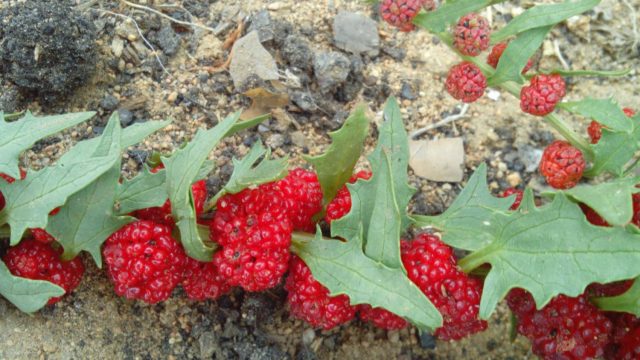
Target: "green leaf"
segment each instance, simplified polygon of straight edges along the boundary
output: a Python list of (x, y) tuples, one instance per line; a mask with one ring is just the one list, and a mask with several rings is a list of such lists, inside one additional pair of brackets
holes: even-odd
[[(567, 70), (562, 68), (559, 68), (548, 71), (544, 71), (539, 74), (554, 74), (558, 74), (564, 77), (579, 77), (583, 76), (586, 77), (590, 76), (607, 77), (620, 77), (628, 75), (631, 71), (631, 69), (617, 70)], [(527, 74), (528, 78), (532, 77), (538, 74)]]
[(416, 224), (423, 227), (432, 226), (438, 229), (446, 230), (442, 236), (442, 240), (446, 243), (457, 248), (474, 251), (489, 245), (493, 239), (493, 224), (489, 221), (491, 214), (499, 212), (507, 214), (509, 209), (513, 203), (515, 196), (504, 198), (496, 198), (489, 192), (486, 177), (487, 171), (486, 164), (482, 163), (471, 177), (463, 190), (448, 209), (443, 214), (436, 216), (414, 216)]
[(237, 121), (235, 125), (230, 129), (229, 129), (225, 135), (225, 137), (231, 136), (239, 132), (255, 126), (261, 123), (270, 118), (270, 114), (265, 114), (252, 119), (241, 121)]
[(364, 148), (364, 141), (367, 137), (369, 126), (369, 121), (365, 114), (365, 104), (358, 106), (345, 122), (339, 130), (329, 134), (333, 141), (331, 145), (324, 154), (314, 157), (305, 156), (304, 158), (315, 167), (323, 193), (323, 200), (325, 205), (330, 203), (343, 185), (348, 182), (353, 173), (356, 164)]
[(440, 6), (437, 10), (428, 12), (421, 11), (414, 19), (413, 23), (418, 26), (422, 27), (433, 33), (439, 33), (445, 31), (449, 24), (459, 21), (457, 20), (465, 15), (498, 3), (504, 2), (506, 0), (450, 0)]
[(98, 267), (102, 266), (101, 246), (111, 234), (136, 219), (129, 217), (121, 217), (114, 214), (113, 206), (120, 175), (120, 162), (118, 161), (111, 169), (85, 188), (70, 197), (57, 215), (50, 217), (46, 230), (64, 247), (63, 260), (70, 260), (74, 258), (82, 251), (86, 251), (90, 253)]
[(603, 172), (607, 172), (615, 176), (621, 176), (625, 166), (634, 156), (640, 147), (640, 126), (635, 126), (632, 133), (611, 131), (607, 128), (602, 128), (602, 136), (599, 142), (592, 146), (594, 156), (591, 168), (585, 172), (585, 176), (593, 177)]
[(19, 242), (25, 230), (29, 228), (45, 228), (48, 220), (48, 213), (55, 208), (63, 205), (68, 197), (84, 188), (110, 169), (120, 160), (120, 123), (112, 119), (108, 124), (102, 136), (92, 149), (86, 149), (88, 153), (59, 160), (56, 165), (36, 172), (29, 171), (25, 179), (9, 184), (0, 181), (0, 190), (6, 199), (7, 205), (0, 213), (0, 224), (8, 223), (11, 227), (11, 244), (15, 245)]
[(196, 175), (196, 180), (200, 180), (207, 179), (209, 174), (214, 170), (215, 166), (215, 162), (212, 160), (205, 160), (202, 167), (201, 167), (199, 172), (197, 176)]
[[(610, 224), (614, 226), (625, 226), (631, 221), (633, 214), (632, 194), (636, 193), (640, 191), (636, 186), (640, 179), (636, 178), (623, 178), (595, 185), (581, 184), (571, 189), (562, 191), (564, 194), (578, 202), (586, 204), (599, 214)], [(548, 193), (552, 196), (558, 193)]]
[(211, 261), (213, 248), (207, 243), (207, 239), (202, 239), (197, 230), (196, 217), (191, 189), (192, 184), (200, 174), (200, 170), (207, 159), (209, 154), (222, 139), (231, 130), (238, 120), (240, 113), (238, 112), (228, 117), (212, 129), (198, 131), (191, 142), (184, 147), (178, 150), (169, 158), (163, 157), (162, 161), (166, 170), (166, 187), (172, 206), (172, 214), (180, 231), (181, 241), (188, 255), (201, 261)]
[(0, 294), (22, 311), (28, 313), (32, 313), (44, 307), (51, 298), (61, 296), (65, 294), (64, 289), (50, 282), (39, 280), (32, 280), (14, 276), (10, 272), (4, 263), (0, 259)]
[(119, 205), (118, 214), (124, 215), (136, 210), (154, 207), (162, 206), (168, 198), (168, 194), (165, 185), (166, 173), (165, 169), (159, 170), (155, 173), (152, 173), (149, 168), (145, 166), (142, 172), (132, 179), (126, 180), (119, 186), (115, 197), (116, 201)]
[(553, 26), (573, 16), (578, 15), (591, 9), (599, 4), (602, 0), (568, 0), (558, 4), (540, 5), (532, 7), (515, 18), (511, 21), (502, 29), (492, 34), (491, 39), (494, 44), (503, 41), (508, 38), (531, 29), (550, 26)]
[(32, 147), (38, 140), (85, 121), (94, 116), (95, 112), (72, 113), (68, 114), (40, 117), (35, 117), (28, 111), (20, 121), (12, 122), (7, 122), (4, 116), (0, 117), (0, 159), (0, 173), (4, 173), (16, 179), (20, 178), (20, 172), (18, 166), (18, 157), (24, 151)]
[(627, 117), (620, 107), (611, 99), (597, 99), (587, 98), (577, 102), (568, 102), (560, 103), (560, 107), (572, 113), (578, 114), (587, 118), (595, 120), (604, 126), (614, 131), (631, 132), (635, 128), (631, 118)]
[(523, 79), (522, 72), (529, 60), (540, 47), (552, 27), (542, 27), (529, 30), (522, 33), (508, 45), (499, 61), (495, 74), (489, 78), (489, 85), (493, 86), (501, 84), (508, 81), (513, 81), (521, 83)]
[(382, 307), (408, 320), (422, 330), (432, 330), (442, 325), (442, 317), (438, 311), (418, 288), (406, 276), (403, 270), (390, 268), (379, 262), (371, 259), (362, 252), (362, 228), (360, 227), (359, 235), (346, 242), (335, 240), (324, 240), (319, 230), (314, 240), (306, 242), (293, 242), (293, 250), (310, 268), (315, 279), (328, 288), (332, 296), (343, 294), (349, 295), (351, 304), (369, 304), (374, 307)]
[(597, 298), (589, 299), (598, 307), (604, 311), (624, 312), (640, 316), (640, 281), (636, 278), (631, 288), (624, 293), (618, 296)]
[(287, 169), (288, 157), (278, 159), (270, 160), (271, 151), (264, 148), (261, 141), (257, 141), (253, 146), (248, 154), (241, 160), (233, 159), (234, 170), (230, 179), (224, 187), (224, 191), (228, 193), (234, 194), (238, 193), (252, 185), (258, 185), (275, 181), (284, 177), (287, 173)]
[[(620, 227), (600, 227), (589, 224), (578, 206), (559, 192), (551, 204), (540, 208), (533, 206), (533, 193), (528, 189), (523, 200), (527, 205), (526, 209), (507, 214), (487, 209), (483, 215), (489, 225), (492, 238), (488, 245), (461, 260), (459, 264), (466, 272), (483, 264), (491, 264), (491, 269), (485, 280), (480, 307), (480, 318), (487, 319), (498, 304), (512, 288), (523, 288), (532, 294), (539, 309), (559, 294), (574, 296), (580, 295), (591, 282), (605, 283), (632, 278), (640, 275), (640, 236), (631, 233)], [(468, 225), (468, 230), (474, 229)]]

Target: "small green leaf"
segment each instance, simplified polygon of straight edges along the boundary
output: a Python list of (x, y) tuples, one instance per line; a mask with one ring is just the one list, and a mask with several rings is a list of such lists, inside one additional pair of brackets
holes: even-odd
[[(631, 233), (620, 227), (600, 227), (589, 224), (578, 206), (559, 192), (551, 204), (540, 208), (528, 207), (524, 210), (507, 214), (487, 209), (480, 216), (486, 219), (492, 238), (488, 245), (461, 260), (458, 264), (467, 272), (483, 264), (491, 264), (491, 269), (485, 280), (480, 307), (480, 318), (487, 319), (498, 304), (512, 288), (523, 288), (532, 294), (539, 309), (560, 293), (573, 297), (581, 294), (589, 283), (605, 283), (637, 277), (640, 273), (640, 236)], [(529, 189), (526, 194), (529, 204), (533, 196)], [(472, 224), (468, 224), (467, 231), (473, 230)], [(449, 230), (442, 228), (445, 233)]]
[(239, 132), (255, 126), (261, 123), (270, 118), (270, 114), (265, 114), (249, 120), (237, 121), (235, 125), (225, 134), (225, 137), (229, 137)]
[(149, 168), (145, 166), (142, 172), (132, 179), (124, 181), (118, 188), (116, 196), (116, 201), (119, 205), (118, 212), (119, 215), (124, 215), (136, 210), (154, 207), (162, 206), (168, 198), (168, 194), (165, 185), (166, 171), (162, 169), (153, 174)]
[(83, 154), (59, 160), (56, 165), (36, 172), (29, 171), (25, 179), (16, 181), (12, 185), (0, 181), (0, 189), (6, 200), (6, 206), (0, 213), (0, 224), (8, 223), (11, 227), (11, 244), (15, 245), (19, 242), (25, 230), (29, 228), (45, 228), (48, 220), (48, 213), (55, 208), (61, 206), (66, 202), (68, 197), (84, 188), (113, 167), (120, 158), (120, 123), (112, 119), (108, 124), (99, 142), (94, 142), (93, 149), (86, 149), (88, 154)]
[(197, 176), (196, 175), (196, 180), (200, 180), (207, 179), (209, 174), (214, 170), (215, 166), (215, 162), (212, 160), (205, 160)]
[[(564, 77), (587, 77), (591, 76), (606, 77), (621, 77), (630, 74), (631, 69), (617, 70), (568, 70), (562, 68), (559, 68), (548, 71), (544, 71), (539, 74), (558, 74)], [(528, 79), (538, 74), (535, 74), (527, 74)]]
[(172, 214), (180, 231), (181, 241), (188, 255), (201, 261), (211, 261), (213, 248), (207, 243), (207, 239), (201, 239), (197, 230), (197, 224), (191, 189), (192, 184), (200, 174), (200, 170), (211, 152), (222, 139), (231, 130), (238, 120), (240, 113), (238, 112), (228, 117), (212, 129), (198, 131), (192, 141), (182, 148), (178, 150), (169, 158), (163, 157), (162, 161), (166, 169), (166, 187), (172, 207)]
[(449, 0), (437, 9), (438, 10), (426, 12), (422, 11), (414, 18), (413, 23), (418, 26), (422, 27), (433, 33), (439, 33), (445, 31), (449, 24), (459, 21), (457, 20), (465, 15), (482, 9), (492, 5), (506, 1), (507, 0), (457, 0), (453, 1)]
[(331, 145), (324, 154), (314, 157), (305, 156), (304, 158), (315, 167), (323, 193), (324, 203), (325, 205), (331, 202), (341, 187), (348, 182), (353, 173), (353, 170), (364, 148), (364, 141), (367, 137), (369, 126), (369, 122), (365, 114), (365, 105), (359, 105), (339, 130), (329, 134), (333, 141)]
[(72, 113), (68, 114), (40, 117), (35, 117), (28, 111), (20, 121), (12, 122), (7, 122), (4, 116), (0, 117), (0, 155), (0, 172), (8, 175), (16, 179), (20, 178), (20, 172), (18, 166), (18, 157), (24, 151), (32, 147), (38, 140), (85, 121), (94, 116), (95, 112)]
[(577, 102), (565, 102), (559, 104), (561, 108), (573, 113), (578, 114), (587, 118), (595, 120), (604, 126), (614, 131), (629, 132), (633, 131), (634, 125), (631, 118), (627, 117), (620, 107), (611, 99), (597, 99), (588, 98)]
[(522, 72), (529, 60), (540, 47), (551, 28), (552, 27), (542, 27), (529, 30), (522, 33), (508, 45), (499, 61), (497, 68), (496, 73), (489, 78), (489, 85), (493, 86), (501, 84), (508, 81), (513, 81), (521, 83), (523, 79)]
[(590, 299), (597, 307), (604, 311), (624, 312), (640, 316), (640, 281), (636, 278), (631, 288), (624, 293), (618, 296), (597, 298)]
[(615, 176), (622, 176), (626, 164), (633, 158), (635, 153), (640, 149), (640, 126), (635, 126), (632, 133), (624, 132), (611, 131), (607, 128), (602, 128), (602, 136), (599, 142), (592, 146), (594, 156), (591, 167), (585, 172), (585, 176), (593, 177), (603, 172), (607, 172)]
[[(640, 191), (636, 186), (640, 179), (636, 178), (623, 178), (595, 185), (583, 184), (562, 192), (578, 202), (586, 204), (599, 214), (610, 224), (614, 226), (625, 226), (630, 222), (633, 216), (632, 194), (636, 193)], [(558, 193), (548, 193), (548, 195), (553, 196)]]
[(230, 179), (224, 187), (226, 193), (236, 194), (253, 185), (258, 185), (275, 181), (284, 177), (287, 173), (287, 168), (288, 158), (270, 160), (271, 151), (264, 148), (261, 141), (257, 141), (253, 146), (248, 154), (241, 160), (233, 159), (234, 170)]
[(319, 231), (314, 240), (306, 242), (293, 242), (293, 250), (310, 268), (315, 279), (328, 288), (332, 296), (343, 294), (349, 295), (351, 305), (362, 304), (369, 304), (374, 307), (382, 307), (408, 320), (422, 330), (432, 330), (442, 326), (442, 316), (415, 284), (409, 280), (402, 269), (392, 269), (377, 261), (372, 260), (362, 252), (362, 229), (361, 226), (358, 237), (350, 239), (346, 243), (336, 240), (324, 240)]
[(70, 260), (74, 258), (82, 251), (86, 251), (90, 253), (98, 267), (102, 266), (101, 246), (110, 235), (125, 225), (135, 220), (135, 218), (115, 216), (113, 208), (114, 200), (120, 176), (120, 160), (111, 169), (88, 186), (70, 197), (57, 215), (50, 217), (46, 230), (64, 247), (63, 260)]
[(492, 34), (491, 39), (494, 44), (505, 40), (510, 37), (534, 28), (553, 26), (573, 16), (578, 15), (591, 9), (599, 4), (602, 0), (568, 0), (558, 4), (541, 5), (535, 6), (527, 10), (512, 20), (502, 29)]
[(489, 221), (491, 213), (501, 212), (506, 214), (513, 203), (513, 197), (505, 198), (496, 198), (489, 192), (486, 177), (487, 171), (486, 164), (482, 163), (471, 177), (465, 187), (452, 204), (443, 214), (436, 216), (414, 216), (417, 225), (423, 227), (432, 226), (438, 229), (446, 230), (442, 236), (442, 240), (446, 243), (457, 248), (474, 251), (489, 245), (493, 239), (492, 230), (493, 224)]
[(0, 259), (0, 294), (22, 311), (28, 313), (32, 313), (44, 307), (51, 298), (61, 296), (65, 294), (65, 290), (54, 284), (47, 281), (26, 279), (12, 275), (4, 263)]

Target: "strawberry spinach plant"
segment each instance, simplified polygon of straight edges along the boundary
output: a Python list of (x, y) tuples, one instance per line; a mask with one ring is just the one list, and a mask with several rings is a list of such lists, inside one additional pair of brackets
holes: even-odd
[[(620, 76), (624, 71), (555, 70), (534, 72), (534, 55), (554, 24), (598, 6), (598, 0), (576, 0), (532, 7), (493, 34), (487, 21), (474, 12), (502, 1), (452, 0), (440, 4), (422, 0), (382, 0), (380, 8), (383, 19), (405, 31), (425, 28), (446, 43), (464, 61), (451, 69), (445, 87), (452, 96), (467, 103), (479, 99), (490, 84), (518, 96), (523, 112), (542, 118), (564, 137), (546, 148), (539, 170), (554, 189), (542, 194), (543, 203), (529, 190), (510, 189), (497, 198), (488, 191), (486, 165), (479, 165), (456, 200), (442, 215), (411, 214), (408, 207), (417, 190), (409, 185), (408, 171), (409, 142), (397, 101), (392, 97), (385, 103), (375, 148), (367, 157), (366, 170), (356, 171), (370, 127), (364, 104), (357, 107), (339, 130), (331, 134), (332, 144), (319, 156), (304, 158), (313, 169), (287, 169), (288, 158), (276, 159), (257, 141), (245, 157), (233, 160), (234, 173), (216, 194), (208, 194), (204, 180), (214, 171), (213, 150), (224, 138), (262, 122), (265, 117), (241, 122), (236, 112), (211, 129), (200, 129), (191, 140), (171, 154), (155, 154), (137, 176), (127, 180), (121, 176), (121, 151), (168, 125), (168, 121), (148, 122), (121, 129), (117, 113), (112, 116), (101, 136), (77, 143), (49, 167), (38, 170), (20, 168), (19, 156), (41, 139), (92, 118), (93, 112), (40, 117), (27, 113), (22, 117), (0, 115), (0, 238), (8, 239), (0, 245), (0, 294), (24, 312), (33, 312), (73, 292), (85, 271), (80, 254), (85, 251), (100, 268), (104, 266), (117, 295), (149, 303), (165, 301), (179, 285), (191, 300), (216, 299), (238, 286), (249, 292), (262, 291), (284, 284), (290, 313), (317, 328), (330, 329), (358, 318), (385, 329), (402, 329), (410, 324), (443, 340), (457, 340), (483, 330), (499, 303), (505, 299), (514, 316), (514, 329), (531, 340), (534, 353), (545, 359), (638, 358), (640, 286), (633, 280), (640, 275), (640, 198), (635, 170), (640, 118), (608, 98), (566, 102), (565, 76)], [(589, 142), (562, 120), (557, 111), (566, 111), (589, 120)], [(494, 45), (486, 62), (478, 56)], [(453, 248), (465, 255), (458, 260)]]

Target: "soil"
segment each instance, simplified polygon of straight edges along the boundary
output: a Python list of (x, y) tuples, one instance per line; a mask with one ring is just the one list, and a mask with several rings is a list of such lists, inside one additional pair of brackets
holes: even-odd
[[(198, 128), (212, 126), (229, 113), (250, 107), (252, 101), (240, 91), (257, 86), (274, 89), (273, 85), (259, 79), (236, 88), (229, 73), (222, 67), (230, 54), (223, 47), (242, 19), (249, 27), (267, 13), (272, 39), (262, 42), (277, 61), (282, 78), (275, 90), (288, 93), (292, 101), (285, 107), (274, 110), (273, 120), (225, 140), (212, 155), (218, 167), (207, 182), (210, 191), (215, 193), (232, 173), (231, 158), (244, 155), (258, 138), (273, 149), (275, 156), (290, 155), (291, 165), (303, 165), (301, 154), (318, 154), (331, 142), (327, 132), (337, 129), (358, 101), (366, 103), (374, 122), (380, 122), (382, 103), (390, 94), (400, 98), (406, 128), (410, 133), (460, 111), (461, 105), (444, 92), (443, 82), (449, 68), (458, 61), (451, 51), (428, 32), (400, 33), (380, 23), (380, 54), (376, 56), (343, 54), (349, 61), (348, 77), (331, 89), (320, 88), (311, 66), (314, 52), (342, 51), (333, 46), (332, 23), (339, 10), (355, 11), (377, 20), (374, 9), (363, 2), (343, 0), (303, 1), (181, 0), (168, 7), (159, 1), (139, 1), (182, 21), (199, 23), (216, 31), (171, 22), (149, 11), (134, 8), (120, 1), (76, 1), (77, 10), (97, 29), (97, 69), (76, 92), (45, 105), (4, 76), (1, 80), (0, 108), (6, 112), (25, 110), (43, 114), (96, 110), (98, 115), (87, 123), (38, 143), (22, 157), (23, 165), (38, 168), (50, 164), (76, 142), (100, 134), (111, 112), (118, 111), (123, 125), (170, 118), (174, 123), (125, 152), (123, 175), (132, 177), (152, 151), (169, 152), (191, 138)], [(153, 306), (116, 297), (105, 274), (86, 257), (87, 275), (78, 289), (64, 300), (31, 316), (18, 312), (10, 303), (0, 298), (0, 359), (152, 358), (283, 359), (533, 359), (526, 339), (509, 340), (509, 319), (504, 306), (491, 319), (488, 331), (454, 343), (435, 341), (427, 334), (420, 334), (414, 329), (386, 332), (358, 321), (331, 331), (316, 331), (288, 316), (281, 287), (261, 295), (237, 291), (216, 301), (193, 303), (178, 289), (169, 301)], [(574, 69), (632, 69), (628, 76), (613, 79), (569, 78), (568, 98), (614, 97), (621, 105), (640, 109), (638, 75), (640, 49), (632, 15), (624, 1), (604, 0), (595, 11), (571, 19), (555, 28), (541, 51), (540, 69), (562, 68), (563, 64), (553, 47), (556, 43), (563, 60)], [(472, 105), (464, 118), (426, 133), (422, 139), (462, 136), (465, 146), (465, 180), (482, 161), (489, 165), (490, 186), (495, 193), (510, 186), (530, 186), (540, 191), (542, 182), (535, 168), (536, 155), (557, 136), (543, 121), (522, 114), (513, 95), (493, 91)], [(437, 214), (448, 206), (466, 183), (435, 183), (411, 174), (411, 184), (420, 190), (410, 207), (419, 214)], [(505, 2), (487, 13), (496, 28), (532, 4), (530, 0)], [(580, 132), (589, 124), (565, 115)], [(0, 3), (0, 10), (20, 2), (13, 0)], [(640, 3), (628, 1), (640, 15)]]

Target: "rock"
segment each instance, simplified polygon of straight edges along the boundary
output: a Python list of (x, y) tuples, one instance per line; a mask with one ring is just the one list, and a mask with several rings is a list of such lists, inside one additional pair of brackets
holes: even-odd
[(122, 55), (124, 48), (124, 40), (117, 36), (115, 38), (114, 36), (111, 45), (111, 51), (114, 57), (119, 59)]
[(302, 148), (306, 146), (306, 138), (302, 132), (300, 131), (296, 131), (291, 133), (291, 140), (293, 144), (297, 147)]
[(116, 109), (119, 103), (119, 100), (111, 94), (107, 94), (100, 102), (100, 107), (107, 111), (112, 111)]
[(409, 145), (410, 149), (410, 155), (409, 164), (416, 174), (429, 180), (443, 182), (458, 182), (462, 181), (464, 174), (463, 168), (464, 162), (464, 152), (463, 139), (460, 137), (428, 141), (410, 141)]
[(397, 61), (403, 61), (406, 56), (406, 52), (404, 49), (396, 47), (388, 46), (384, 46), (386, 47), (382, 47), (382, 52), (388, 55), (392, 58)]
[(120, 120), (121, 125), (123, 128), (128, 126), (132, 124), (134, 119), (133, 114), (132, 112), (127, 109), (118, 109), (118, 113)]
[(316, 110), (317, 106), (313, 100), (310, 94), (303, 92), (295, 92), (291, 95), (291, 99), (295, 105), (296, 105), (302, 110), (311, 112)]
[(304, 70), (308, 70), (311, 66), (312, 54), (310, 47), (305, 39), (297, 35), (288, 35), (284, 41), (281, 51), (282, 58), (291, 66)]
[(167, 56), (171, 56), (175, 54), (180, 44), (180, 38), (169, 24), (165, 24), (157, 34), (156, 37), (156, 41), (158, 45), (163, 51)]
[(267, 147), (268, 145), (271, 149), (275, 149), (279, 148), (283, 146), (285, 141), (284, 136), (281, 134), (272, 134), (266, 141)]
[(257, 31), (260, 42), (264, 43), (273, 40), (275, 36), (275, 27), (270, 15), (267, 10), (263, 10), (251, 17), (251, 24), (248, 29), (248, 33), (249, 32)]
[(6, 86), (0, 86), (0, 111), (7, 113), (11, 113), (16, 112), (22, 99), (22, 97), (16, 87), (9, 84), (4, 85)]
[(426, 331), (423, 331), (419, 333), (419, 341), (421, 348), (430, 350), (436, 348), (436, 341), (433, 335)]
[(278, 70), (276, 62), (269, 52), (260, 44), (258, 33), (253, 31), (237, 41), (234, 45), (232, 51), (232, 58), (230, 66), (230, 73), (236, 88), (241, 88), (244, 82), (253, 75), (257, 76), (261, 79), (266, 81), (278, 79)]
[(301, 346), (297, 352), (295, 358), (297, 360), (316, 360), (319, 358), (318, 357), (312, 349), (306, 346)]
[(208, 358), (212, 358), (215, 353), (219, 351), (219, 346), (215, 332), (203, 332), (198, 339), (200, 350), (200, 358), (204, 359)]
[(302, 335), (302, 341), (304, 345), (309, 346), (314, 340), (316, 335), (314, 330), (311, 328), (309, 328), (305, 330)]
[(533, 172), (537, 171), (543, 152), (542, 150), (532, 147), (528, 145), (524, 145), (518, 148), (518, 155), (520, 160), (525, 167), (525, 172)]
[(416, 98), (412, 88), (407, 82), (403, 82), (402, 84), (401, 93), (401, 97), (404, 99), (411, 100), (415, 100)]
[(377, 29), (377, 25), (375, 21), (363, 15), (356, 13), (344, 11), (340, 11), (336, 16), (333, 24), (334, 42), (337, 47), (348, 52), (356, 54), (366, 54), (373, 57), (379, 55), (380, 45), (380, 40)]
[(339, 52), (323, 52), (315, 56), (314, 63), (314, 72), (319, 86), (322, 92), (328, 92), (336, 88), (345, 82), (351, 70), (351, 62), (345, 55)]

